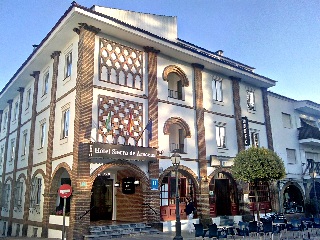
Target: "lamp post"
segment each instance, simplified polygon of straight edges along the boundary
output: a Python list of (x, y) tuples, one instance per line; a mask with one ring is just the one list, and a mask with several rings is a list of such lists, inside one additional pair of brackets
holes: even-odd
[(316, 214), (316, 218), (318, 215), (318, 202), (316, 190), (315, 177), (316, 179), (317, 173), (315, 167), (315, 162), (312, 158), (311, 160), (311, 166), (309, 170), (309, 174), (313, 181), (314, 197), (315, 206)]
[(180, 212), (179, 206), (180, 202), (178, 185), (178, 168), (180, 164), (181, 156), (177, 153), (175, 151), (171, 157), (171, 159), (172, 163), (175, 168), (176, 187), (175, 191), (176, 189), (176, 236), (172, 239), (175, 240), (183, 240), (183, 238), (181, 235), (181, 231)]

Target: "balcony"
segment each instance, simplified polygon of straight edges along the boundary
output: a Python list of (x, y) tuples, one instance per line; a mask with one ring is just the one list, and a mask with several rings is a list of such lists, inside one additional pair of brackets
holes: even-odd
[(173, 152), (174, 151), (178, 153), (185, 154), (184, 149), (184, 144), (180, 144), (172, 143), (170, 145), (170, 152)]
[(168, 90), (168, 97), (171, 98), (177, 99), (180, 100), (184, 100), (182, 95), (182, 91), (177, 91), (169, 89)]
[(316, 146), (320, 146), (320, 132), (319, 128), (315, 127), (305, 123), (306, 124), (302, 124), (302, 127), (298, 128), (299, 135), (298, 136), (299, 143), (304, 144), (306, 144)]

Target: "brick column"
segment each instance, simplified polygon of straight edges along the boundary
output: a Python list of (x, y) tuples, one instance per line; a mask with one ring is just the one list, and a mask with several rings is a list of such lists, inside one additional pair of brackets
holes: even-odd
[(241, 80), (240, 78), (232, 77), (229, 78), (233, 81), (232, 82), (233, 98), (234, 108), (234, 113), (236, 128), (237, 137), (238, 151), (239, 153), (241, 150), (245, 150), (245, 146), (244, 146), (242, 129), (241, 116), (240, 96), (240, 86), (239, 84)]
[(71, 198), (70, 220), (68, 232), (68, 239), (82, 239), (84, 234), (88, 234), (88, 229), (90, 222), (90, 214), (88, 214), (80, 220), (77, 219), (85, 212), (90, 209), (91, 196), (90, 179), (90, 162), (88, 161), (89, 151), (89, 144), (91, 140), (92, 118), (93, 92), (94, 66), (95, 36), (101, 30), (83, 23), (75, 30), (79, 34), (78, 51), (77, 73), (76, 88), (75, 110), (74, 131), (73, 160), (71, 181), (73, 189), (73, 194)]
[[(3, 124), (6, 124), (6, 131), (5, 142), (4, 151), (3, 168), (2, 181), (2, 185), (5, 186), (6, 174), (6, 168), (8, 159), (7, 158), (8, 152), (9, 140), (8, 142), (10, 131), (10, 124), (11, 120), (12, 104), (13, 100), (9, 100), (7, 103), (9, 104), (9, 106), (7, 118), (7, 122)], [(2, 204), (0, 205), (3, 206), (3, 198), (0, 199), (0, 200)], [(9, 228), (7, 234), (10, 233)], [(0, 129), (1, 132), (3, 130), (1, 129)], [(2, 189), (4, 189), (3, 186)], [(1, 210), (0, 213), (1, 215)]]
[(26, 181), (26, 190), (25, 195), (24, 210), (23, 219), (22, 236), (27, 236), (28, 227), (29, 211), (30, 202), (31, 186), (32, 169), (33, 163), (34, 144), (35, 138), (35, 124), (37, 113), (36, 109), (37, 105), (38, 86), (40, 73), (39, 71), (35, 71), (30, 75), (35, 78), (34, 79), (33, 95), (32, 106), (31, 120), (30, 133), (29, 141), (28, 160), (27, 172)]
[(195, 99), (196, 123), (196, 135), (198, 152), (199, 168), (200, 176), (198, 176), (200, 180), (200, 193), (198, 201), (198, 206), (203, 217), (205, 218), (209, 217), (210, 213), (209, 200), (208, 194), (209, 190), (209, 185), (208, 181), (204, 181), (203, 177), (207, 176), (207, 164), (208, 162), (206, 158), (206, 148), (205, 133), (204, 118), (203, 97), (202, 74), (203, 66), (199, 64), (192, 64), (194, 71), (194, 77)]
[(48, 229), (50, 210), (50, 196), (49, 194), (51, 190), (52, 168), (52, 163), (53, 147), (55, 127), (54, 125), (55, 121), (56, 103), (57, 79), (58, 75), (58, 70), (60, 51), (56, 51), (52, 53), (51, 57), (53, 60), (53, 69), (51, 89), (50, 110), (49, 120), (48, 137), (47, 153), (46, 168), (46, 173), (44, 182), (45, 184), (44, 195), (43, 214), (43, 218), (42, 237), (48, 237)]
[(267, 89), (265, 88), (261, 88), (262, 92), (263, 103), (264, 111), (265, 122), (266, 128), (267, 140), (268, 144), (268, 148), (273, 151), (274, 150), (273, 145), (272, 130), (270, 116), (268, 100), (268, 96)]
[(21, 131), (21, 117), (23, 101), (23, 96), (24, 88), (19, 88), (19, 98), (20, 102), (19, 103), (19, 107), (18, 118), (17, 127), (16, 131), (17, 131), (15, 147), (14, 160), (14, 166), (12, 176), (12, 180), (10, 206), (9, 216), (8, 225), (8, 236), (11, 236), (12, 232), (12, 222), (14, 206), (14, 198), (16, 183), (16, 177), (18, 157), (19, 150), (20, 148), (19, 147)]
[[(160, 51), (155, 49), (151, 47), (143, 47), (148, 56), (147, 60), (148, 80), (148, 119), (152, 118), (152, 139), (148, 141), (150, 147), (158, 148), (158, 109), (157, 76), (157, 55)], [(157, 209), (160, 213), (160, 201), (159, 197), (160, 191), (150, 191), (146, 192), (144, 199), (145, 203), (148, 203), (153, 209)], [(149, 174), (149, 179), (159, 179), (159, 158), (154, 162), (149, 162), (148, 166)], [(148, 214), (148, 222), (160, 221), (160, 215)]]

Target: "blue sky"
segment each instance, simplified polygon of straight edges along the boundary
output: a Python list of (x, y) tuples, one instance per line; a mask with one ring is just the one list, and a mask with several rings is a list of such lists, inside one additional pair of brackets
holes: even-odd
[[(320, 103), (320, 43), (320, 0), (270, 0), (266, 1), (260, 0), (106, 0), (102, 1), (78, 0), (77, 3), (86, 7), (97, 5), (134, 11), (172, 16), (178, 16), (178, 34), (179, 38), (212, 51), (223, 50), (225, 56), (256, 68), (255, 72), (277, 81), (277, 86), (268, 90), (298, 100), (309, 100)], [(1, 34), (0, 47), (0, 88), (1, 90), (32, 51), (32, 45), (40, 43), (46, 35), (71, 4), (72, 1), (60, 0), (0, 0), (0, 30)]]

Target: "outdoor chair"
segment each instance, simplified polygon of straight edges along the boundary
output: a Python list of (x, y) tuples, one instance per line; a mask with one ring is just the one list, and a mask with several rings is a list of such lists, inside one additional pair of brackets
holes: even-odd
[(246, 222), (239, 221), (238, 226), (236, 229), (237, 230), (237, 234), (238, 236), (242, 236), (244, 238), (245, 236), (249, 236), (248, 223)]
[(218, 236), (218, 228), (216, 224), (214, 223), (215, 224), (210, 224), (209, 223), (208, 228), (209, 233), (208, 231), (208, 237), (211, 238), (216, 238), (217, 240)]
[(198, 237), (202, 237), (203, 240), (206, 232), (207, 231), (204, 231), (203, 225), (200, 223), (193, 223), (195, 230), (195, 239)]
[(258, 225), (257, 221), (250, 221), (248, 226), (249, 234), (250, 239), (252, 237), (250, 236), (257, 237), (258, 237), (259, 230), (258, 229)]
[(297, 233), (296, 237), (297, 236), (299, 238), (301, 234), (302, 228), (301, 220), (299, 219), (292, 219), (290, 224), (287, 225), (287, 231), (292, 232), (293, 236), (292, 234), (292, 239), (295, 239), (295, 233), (296, 231)]
[(270, 238), (272, 238), (272, 236), (274, 232), (274, 231), (273, 227), (272, 222), (268, 221), (264, 223), (263, 222), (263, 226), (264, 240), (266, 237), (266, 235), (269, 235)]

